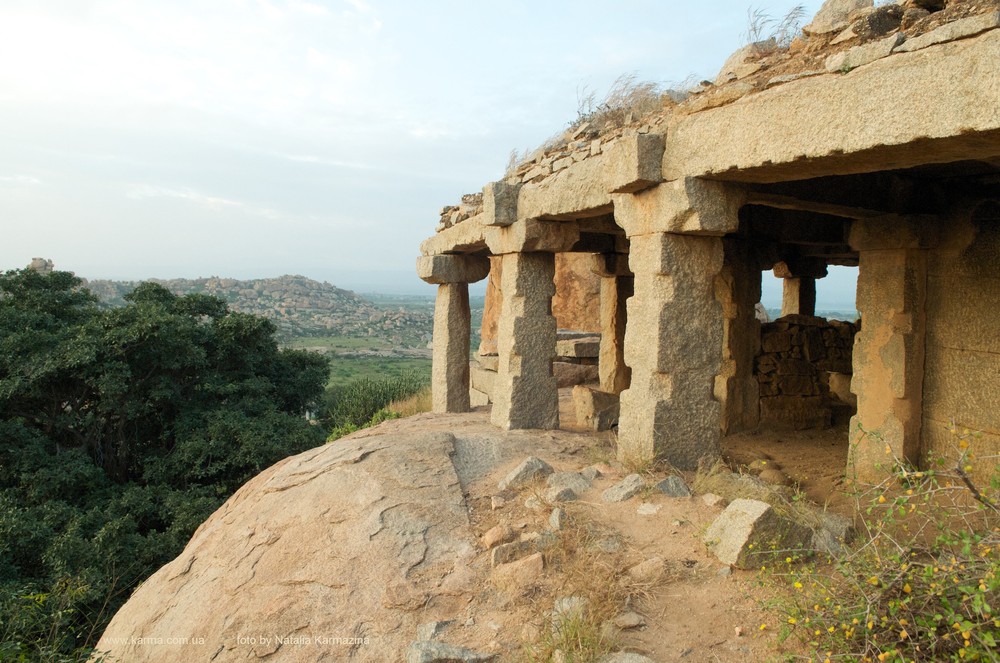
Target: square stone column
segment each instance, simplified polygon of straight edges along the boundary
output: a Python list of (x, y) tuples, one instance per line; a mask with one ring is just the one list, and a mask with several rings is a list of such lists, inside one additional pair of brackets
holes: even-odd
[(716, 459), (720, 454), (720, 405), (714, 396), (716, 377), (720, 370), (723, 341), (723, 312), (715, 296), (716, 278), (723, 266), (723, 243), (721, 237), (684, 235), (669, 233), (650, 233), (631, 237), (629, 264), (635, 276), (634, 296), (627, 301), (628, 327), (625, 336), (625, 363), (632, 368), (631, 384), (621, 395), (618, 452), (620, 460), (640, 462), (659, 458), (683, 470), (695, 469), (702, 458)]
[(737, 239), (724, 239), (724, 267), (716, 281), (717, 291), (716, 296), (723, 309), (724, 328), (721, 371), (716, 380), (715, 394), (722, 406), (721, 431), (725, 434), (754, 429), (760, 421), (760, 387), (754, 373), (754, 361), (760, 350), (760, 323), (756, 316), (755, 307), (761, 296), (761, 268), (747, 243)]
[(432, 353), (432, 407), (434, 412), (466, 412), (470, 410), (469, 380), (469, 364), (471, 317), (467, 282), (439, 284), (435, 305)]
[(468, 284), (485, 278), (489, 271), (489, 262), (484, 255), (455, 255), (419, 256), (416, 265), (418, 276), (428, 283), (438, 284), (434, 316), (432, 362), (432, 409), (436, 412), (467, 412), (470, 408), (470, 373), (469, 364), (471, 325)]
[(600, 312), (601, 324), (601, 340), (598, 365), (601, 390), (608, 393), (619, 394), (629, 386), (631, 371), (624, 361), (624, 341), (627, 321), (626, 302), (634, 293), (634, 279), (627, 267), (627, 255), (617, 254), (609, 254), (602, 257), (605, 267), (601, 274)]
[(815, 316), (816, 294), (816, 279), (807, 277), (792, 277), (783, 279), (783, 292), (781, 312), (782, 316), (797, 314), (811, 316)]
[(861, 315), (861, 328), (855, 339), (851, 391), (858, 396), (858, 411), (851, 421), (848, 475), (864, 483), (877, 483), (893, 471), (893, 456), (917, 465), (922, 461), (922, 427), (925, 339), (926, 328), (927, 252), (920, 237), (920, 224), (901, 219), (855, 221), (851, 233), (851, 243), (859, 252), (860, 259), (857, 292), (857, 307)]
[(506, 253), (502, 257), (502, 302), (497, 340), (499, 359), (491, 420), (494, 425), (506, 429), (556, 429), (559, 425), (557, 380), (552, 376), (552, 362), (556, 354), (556, 320), (551, 311), (551, 301), (554, 294), (555, 253), (547, 252)]

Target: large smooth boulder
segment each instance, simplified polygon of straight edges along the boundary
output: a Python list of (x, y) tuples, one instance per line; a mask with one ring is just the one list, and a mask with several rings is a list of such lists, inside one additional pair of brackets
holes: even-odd
[(181, 554), (146, 580), (113, 618), (96, 648), (111, 660), (136, 662), (299, 661), (336, 660), (371, 661), (402, 660), (421, 622), (459, 614), (467, 603), (463, 593), (472, 582), (468, 565), (476, 552), (459, 478), (449, 455), (455, 454), (455, 439), (448, 433), (417, 433), (341, 440), (282, 461), (248, 482), (200, 527)]

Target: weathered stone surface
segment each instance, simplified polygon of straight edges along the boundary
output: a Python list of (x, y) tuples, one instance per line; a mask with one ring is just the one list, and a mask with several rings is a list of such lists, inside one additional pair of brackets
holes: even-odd
[(538, 552), (519, 560), (499, 565), (493, 569), (493, 576), (501, 586), (523, 588), (535, 584), (542, 578), (544, 571), (544, 559), (542, 553)]
[(586, 159), (539, 181), (526, 184), (520, 190), (518, 201), (518, 219), (536, 219), (540, 218), (565, 219), (600, 215), (611, 211), (611, 197), (609, 192), (614, 188), (609, 179), (608, 156), (602, 145), (602, 154)]
[(595, 431), (609, 430), (619, 421), (620, 415), (619, 395), (608, 393), (582, 385), (574, 386), (572, 394), (576, 415), (577, 423)]
[[(626, 314), (626, 301), (632, 295), (634, 288), (634, 280), (630, 273), (626, 275), (618, 275), (614, 269), (601, 278), (600, 303), (601, 338), (598, 366), (601, 388), (605, 392), (619, 394), (628, 386), (632, 371), (624, 362), (624, 342), (627, 323)], [(622, 262), (619, 258), (626, 257), (615, 254), (615, 263)]]
[[(1000, 127), (995, 101), (1000, 95), (1000, 30), (993, 30), (972, 38), (876, 61), (845, 76), (817, 76), (765, 90), (727, 106), (677, 118), (672, 123), (664, 158), (664, 177), (669, 180), (693, 176), (726, 173), (727, 179), (747, 182), (798, 179), (870, 171), (873, 167), (902, 168), (924, 164), (990, 157), (996, 151), (983, 136), (996, 135)], [(934, 91), (935, 113), (900, 113), (900, 99), (921, 99), (929, 89)], [(724, 142), (715, 139), (722, 134), (728, 137)], [(772, 118), (783, 118), (779, 127)], [(975, 71), (975, 77), (961, 73)]]
[[(280, 648), (281, 661), (335, 660), (345, 655), (344, 643), (326, 644), (317, 640), (282, 645), (276, 639), (301, 635), (349, 638), (378, 632), (355, 651), (357, 661), (402, 660), (411, 636), (428, 617), (421, 609), (430, 598), (447, 604), (446, 587), (466, 571), (474, 557), (474, 545), (461, 486), (449, 456), (455, 452), (455, 439), (449, 434), (399, 435), (344, 439), (283, 460), (248, 482), (199, 528), (182, 553), (144, 582), (112, 620), (97, 647), (115, 661), (171, 663), (192, 660), (241, 661), (272, 656)], [(205, 645), (137, 644), (132, 636), (172, 638), (181, 633), (193, 639), (205, 638)], [(250, 643), (246, 636), (267, 634), (270, 640)]]
[(500, 545), (491, 550), (491, 565), (495, 567), (513, 562), (533, 554), (539, 549), (536, 540), (522, 540)]
[(550, 488), (569, 488), (578, 494), (582, 494), (591, 488), (591, 481), (585, 477), (580, 473), (574, 472), (558, 472), (549, 475), (546, 481), (546, 485)]
[(491, 401), (489, 395), (485, 394), (485, 393), (470, 387), (469, 393), (470, 403), (470, 408), (475, 408), (489, 405)]
[(704, 536), (704, 542), (721, 562), (745, 569), (758, 568), (777, 556), (784, 557), (789, 550), (803, 550), (808, 544), (812, 534), (808, 528), (781, 517), (767, 503), (755, 500), (737, 499), (732, 502), (709, 527)]
[(642, 583), (653, 583), (659, 580), (664, 574), (666, 561), (662, 556), (655, 556), (628, 569), (627, 574), (632, 580)]
[(509, 525), (503, 524), (498, 524), (484, 533), (481, 539), (482, 545), (487, 549), (491, 549), (500, 544), (510, 542), (517, 538), (517, 533)]
[(484, 218), (481, 214), (473, 217), (461, 223), (446, 229), (421, 243), (420, 250), (422, 255), (427, 256), (466, 251), (470, 252), (486, 248)]
[(558, 388), (569, 387), (597, 381), (599, 378), (599, 373), (598, 366), (555, 361), (552, 366), (552, 371), (557, 383)]
[(630, 387), (621, 393), (621, 416), (619, 421), (618, 458), (626, 463), (661, 458), (682, 470), (695, 470), (701, 458), (714, 459), (719, 456), (721, 408), (714, 395), (715, 380), (720, 371), (724, 328), (722, 310), (716, 295), (716, 278), (723, 266), (723, 244), (720, 238), (659, 233), (632, 237), (629, 261), (635, 275), (635, 293), (628, 303), (628, 327), (625, 340), (625, 360), (632, 370)]
[(600, 259), (599, 255), (584, 253), (561, 253), (556, 255), (554, 280), (556, 285), (556, 291), (552, 301), (552, 313), (560, 330), (572, 330), (599, 333), (601, 329), (600, 324), (600, 278), (596, 272)]
[(713, 507), (725, 507), (727, 503), (725, 499), (719, 495), (712, 493), (706, 493), (701, 496), (702, 501), (708, 506)]
[(558, 598), (555, 600), (553, 610), (551, 614), (552, 628), (553, 633), (557, 633), (569, 622), (575, 622), (579, 623), (584, 617), (589, 608), (590, 602), (588, 598), (576, 596)]
[(825, 62), (825, 67), (828, 72), (839, 72), (848, 71), (868, 64), (882, 58), (888, 57), (896, 47), (904, 42), (906, 36), (901, 33), (897, 33), (883, 39), (855, 47), (828, 57)]
[(493, 182), (486, 185), (483, 189), (483, 208), (484, 224), (490, 226), (509, 226), (517, 221), (517, 202), (521, 185), (502, 182)]
[(576, 358), (598, 358), (600, 349), (600, 336), (593, 336), (591, 337), (561, 340), (557, 341), (556, 354), (561, 357)]
[(503, 314), (498, 325), (498, 350), (500, 359), (493, 397), (494, 404), (491, 414), (493, 424), (508, 430), (530, 428), (555, 429), (559, 426), (557, 382), (550, 372), (556, 346), (556, 322), (550, 311), (553, 292), (554, 256), (548, 253), (520, 253), (504, 255), (502, 291), (503, 297)]
[(579, 239), (579, 229), (577, 224), (571, 221), (544, 221), (533, 219), (526, 219), (504, 227), (486, 227), (485, 232), (486, 243), (490, 251), (496, 255), (538, 251), (554, 253), (569, 251)]
[(555, 486), (547, 489), (544, 497), (545, 501), (552, 504), (578, 500), (579, 495), (574, 489), (567, 486)]
[(986, 31), (1000, 27), (1000, 12), (994, 11), (947, 23), (931, 31), (908, 40), (896, 47), (895, 52), (907, 52), (919, 50), (937, 44), (971, 37)]
[(432, 255), (417, 257), (417, 275), (426, 282), (434, 284), (457, 283), (470, 283), (480, 281), (489, 274), (489, 261), (485, 256), (463, 255)]
[(617, 615), (613, 620), (614, 625), (618, 628), (623, 630), (627, 630), (639, 628), (645, 626), (646, 622), (642, 615), (633, 611), (630, 611)]
[(776, 39), (772, 38), (768, 40), (746, 45), (731, 54), (718, 73), (715, 80), (717, 86), (755, 73), (760, 70), (761, 66), (756, 60), (776, 50), (777, 46)]
[(848, 17), (853, 11), (872, 6), (875, 0), (826, 0), (810, 23), (803, 27), (803, 33), (815, 35), (826, 34), (842, 30), (849, 25)]
[[(745, 193), (740, 189), (724, 183), (691, 178), (681, 178), (635, 195), (615, 196), (615, 218), (629, 237), (659, 232), (719, 235), (736, 231), (739, 225), (738, 212), (745, 199)], [(629, 265), (635, 273), (630, 253)]]
[(439, 285), (435, 305), (432, 358), (432, 407), (435, 412), (466, 412), (471, 408), (468, 358), (470, 346), (471, 322), (467, 283), (444, 283)]
[(664, 135), (655, 133), (624, 135), (605, 149), (608, 191), (614, 193), (634, 193), (650, 187), (663, 181), (662, 172), (662, 163), (664, 147)]
[(819, 525), (814, 529), (811, 541), (811, 549), (836, 557), (842, 555), (846, 550), (846, 545), (851, 542), (855, 534), (853, 522), (844, 516), (828, 512), (820, 512), (819, 517)]
[(418, 641), (412, 643), (406, 653), (406, 663), (477, 663), (495, 660), (495, 654), (482, 653), (457, 646), (435, 641)]
[(603, 502), (610, 503), (621, 502), (627, 500), (641, 492), (645, 487), (645, 483), (641, 476), (637, 474), (631, 474), (626, 477), (619, 483), (607, 489), (603, 492), (601, 498)]
[(509, 473), (504, 479), (499, 482), (498, 488), (502, 491), (509, 489), (515, 489), (528, 484), (536, 480), (549, 475), (553, 474), (553, 469), (549, 464), (542, 460), (532, 456), (527, 458)]
[(485, 394), (492, 399), (495, 387), (495, 382), (497, 374), (495, 370), (489, 370), (483, 367), (482, 362), (473, 360), (470, 364), (470, 383), (473, 388)]
[(654, 488), (667, 496), (680, 498), (691, 497), (691, 492), (684, 480), (680, 477), (672, 475), (655, 484)]

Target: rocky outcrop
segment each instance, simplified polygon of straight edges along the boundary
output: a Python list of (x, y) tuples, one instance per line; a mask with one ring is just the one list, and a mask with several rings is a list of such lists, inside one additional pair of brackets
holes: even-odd
[(445, 432), (342, 440), (284, 460), (247, 483), (199, 528), (181, 555), (145, 581), (111, 622), (96, 648), (113, 661), (231, 661), (264, 658), (275, 661), (349, 660), (364, 661), (399, 660), (407, 650), (419, 625), (431, 617), (426, 609), (431, 602), (443, 617), (460, 613), (466, 602), (456, 598), (469, 581), (468, 563), (476, 551), (459, 478), (449, 456), (455, 453), (454, 438)]

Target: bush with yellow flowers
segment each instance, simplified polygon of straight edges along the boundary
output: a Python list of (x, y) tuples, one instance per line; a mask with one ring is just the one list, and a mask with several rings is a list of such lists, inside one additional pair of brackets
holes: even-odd
[(909, 467), (887, 451), (894, 470), (886, 481), (857, 494), (858, 534), (845, 553), (835, 559), (814, 559), (804, 564), (793, 554), (768, 571), (770, 579), (787, 586), (772, 607), (780, 612), (782, 638), (799, 638), (811, 660), (870, 661), (999, 661), (1000, 623), (1000, 509), (1000, 464), (994, 464), (989, 484), (981, 487), (972, 480), (974, 456), (970, 451), (973, 434), (953, 428), (956, 451), (951, 460), (931, 459), (924, 471)]

